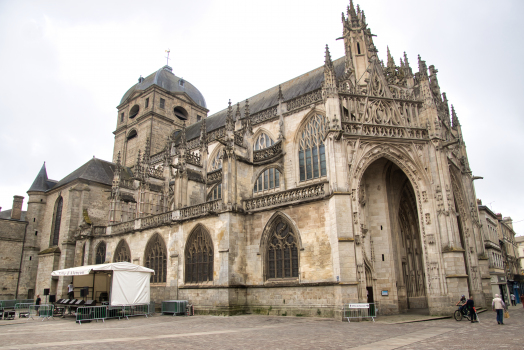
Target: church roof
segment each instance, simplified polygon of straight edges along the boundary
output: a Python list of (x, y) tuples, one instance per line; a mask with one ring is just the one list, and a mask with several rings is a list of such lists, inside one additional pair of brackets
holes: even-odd
[(67, 184), (77, 179), (80, 179), (97, 182), (103, 184), (112, 185), (112, 181), (114, 176), (113, 172), (116, 166), (115, 164), (96, 158), (92, 158), (92, 159), (65, 177), (57, 183), (54, 187), (59, 187)]
[[(251, 115), (271, 107), (278, 105), (278, 97), (279, 85), (282, 90), (284, 102), (320, 88), (324, 78), (324, 65), (309, 72), (253, 96), (248, 99), (249, 107)], [(225, 125), (227, 114), (227, 108), (224, 109), (206, 118), (206, 131), (210, 132)], [(186, 128), (186, 139), (191, 140), (199, 137), (202, 120)], [(344, 74), (345, 62), (344, 57), (333, 61), (336, 77), (339, 78)], [(245, 101), (240, 102), (241, 119), (245, 117), (244, 112)], [(235, 102), (233, 106), (233, 115), (235, 115), (237, 107)], [(178, 142), (179, 135), (175, 138)]]
[(30, 188), (27, 192), (34, 191), (44, 192), (53, 187), (56, 182), (54, 183), (48, 179), (47, 173), (46, 170), (45, 161), (44, 163)]
[[(203, 108), (207, 108), (204, 97), (200, 91), (193, 85), (184, 79), (176, 76), (172, 72), (172, 68), (166, 65), (157, 71), (144, 78), (139, 79), (139, 82), (130, 88), (124, 95), (121, 100), (120, 104), (123, 104), (135, 91), (144, 91), (152, 85), (156, 85), (165, 89), (171, 92), (178, 92), (187, 93), (191, 99)], [(180, 83), (181, 79), (183, 83)]]

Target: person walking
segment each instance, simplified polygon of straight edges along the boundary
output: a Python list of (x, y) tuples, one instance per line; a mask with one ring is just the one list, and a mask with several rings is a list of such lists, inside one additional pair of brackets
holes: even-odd
[(68, 286), (68, 298), (70, 299), (74, 299), (74, 287), (72, 281), (71, 282)]
[(496, 313), (496, 317), (498, 325), (503, 325), (503, 315), (504, 311), (506, 308), (505, 304), (498, 294), (496, 294), (495, 297), (492, 302), (492, 310), (497, 312)]
[(479, 322), (476, 319), (476, 311), (474, 305), (474, 301), (472, 296), (469, 296), (469, 298), (466, 303), (465, 306), (470, 315), (471, 319), (471, 323)]
[(37, 295), (37, 297), (35, 301), (35, 310), (38, 317), (39, 314), (39, 309), (41, 304), (41, 300), (40, 295)]
[(516, 306), (516, 298), (514, 294), (512, 292), (510, 296), (511, 301), (511, 305), (514, 306)]

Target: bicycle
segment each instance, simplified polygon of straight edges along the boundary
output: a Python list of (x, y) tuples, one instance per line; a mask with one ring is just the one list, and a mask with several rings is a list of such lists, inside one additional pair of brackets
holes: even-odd
[(461, 312), (460, 307), (454, 312), (454, 319), (457, 321), (461, 321), (464, 316), (467, 320), (471, 321), (471, 315), (470, 315), (465, 307), (464, 307)]

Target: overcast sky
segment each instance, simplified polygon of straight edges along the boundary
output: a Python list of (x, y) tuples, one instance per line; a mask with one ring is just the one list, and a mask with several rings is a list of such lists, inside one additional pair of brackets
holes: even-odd
[[(26, 196), (26, 192), (45, 160), (49, 177), (59, 180), (93, 157), (111, 160), (117, 115), (116, 107), (122, 96), (139, 78), (155, 71), (166, 63), (165, 50), (171, 49), (171, 64), (174, 73), (192, 83), (203, 93), (211, 114), (226, 107), (228, 99), (237, 102), (322, 65), (324, 61), (324, 46), (328, 43), (333, 59), (343, 56), (343, 42), (335, 40), (342, 35), (341, 12), (346, 11), (349, 0), (309, 1), (305, 0), (227, 1), (129, 1), (0, 1), (0, 119), (0, 206), (9, 210), (14, 194)], [(364, 11), (381, 59), (386, 60), (387, 44), (397, 63), (405, 50), (414, 72), (418, 71), (417, 55), (437, 67), (441, 89), (455, 107), (461, 123), (473, 174), (485, 178), (475, 181), (477, 196), (494, 211), (514, 218), (516, 234), (524, 234), (523, 174), (524, 124), (521, 102), (524, 95), (523, 57), (524, 1), (444, 0), (360, 0), (359, 4)]]

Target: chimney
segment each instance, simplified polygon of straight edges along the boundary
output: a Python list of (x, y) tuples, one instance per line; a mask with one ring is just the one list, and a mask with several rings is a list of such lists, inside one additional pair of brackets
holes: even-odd
[(13, 199), (13, 204), (11, 214), (11, 219), (18, 220), (22, 219), (21, 218), (22, 210), (22, 206), (24, 197), (22, 196), (15, 195)]
[(482, 205), (482, 200), (481, 199), (477, 199), (477, 205)]
[(504, 217), (503, 219), (504, 223), (506, 223), (513, 231), (513, 227), (512, 223), (513, 221), (511, 217)]
[(501, 213), (497, 213), (496, 216), (498, 220), (502, 221), (503, 217), (502, 219), (502, 214)]

